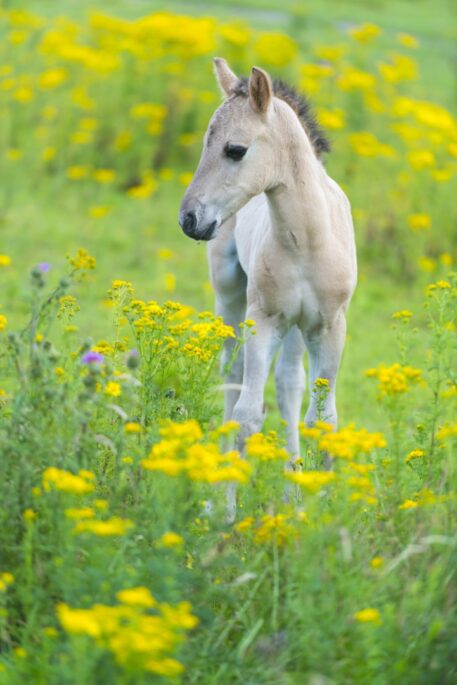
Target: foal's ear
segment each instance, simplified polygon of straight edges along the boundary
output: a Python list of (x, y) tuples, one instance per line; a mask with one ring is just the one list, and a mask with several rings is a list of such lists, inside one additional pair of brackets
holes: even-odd
[(234, 91), (239, 79), (230, 69), (225, 59), (216, 57), (213, 61), (216, 78), (223, 94), (230, 96)]
[(249, 80), (249, 100), (252, 107), (257, 113), (263, 113), (267, 111), (273, 96), (273, 89), (270, 77), (265, 71), (257, 67), (252, 67), (251, 74)]

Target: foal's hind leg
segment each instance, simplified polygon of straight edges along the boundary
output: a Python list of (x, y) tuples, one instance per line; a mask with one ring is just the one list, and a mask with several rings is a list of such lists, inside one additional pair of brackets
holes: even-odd
[[(340, 311), (330, 325), (324, 326), (307, 341), (307, 345), (309, 353), (309, 377), (310, 403), (305, 418), (306, 424), (311, 425), (319, 418), (330, 423), (337, 428), (337, 415), (335, 394), (336, 388), (336, 379), (345, 340), (346, 324), (344, 312)], [(317, 378), (327, 379), (329, 383), (329, 389), (322, 403), (322, 408), (320, 413), (314, 385)]]
[(305, 347), (301, 331), (295, 326), (289, 330), (285, 338), (275, 366), (275, 378), (277, 398), (281, 417), (287, 422), (287, 448), (291, 458), (287, 468), (292, 469), (299, 454), (299, 438), (298, 427), (305, 384), (305, 373), (303, 365), (303, 358)]

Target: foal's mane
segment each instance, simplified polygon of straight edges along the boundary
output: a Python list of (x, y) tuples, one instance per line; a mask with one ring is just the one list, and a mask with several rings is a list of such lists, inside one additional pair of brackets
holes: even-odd
[[(331, 148), (330, 143), (323, 130), (318, 123), (316, 118), (312, 110), (311, 104), (305, 96), (300, 94), (292, 87), (280, 79), (273, 79), (273, 94), (287, 103), (295, 112), (309, 139), (318, 158), (320, 158), (324, 152), (329, 152)], [(242, 76), (234, 90), (234, 95), (248, 97), (248, 79)]]

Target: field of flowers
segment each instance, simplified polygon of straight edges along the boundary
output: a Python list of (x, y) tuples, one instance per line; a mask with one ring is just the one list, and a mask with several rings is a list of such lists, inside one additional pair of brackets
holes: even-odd
[[(67, 16), (21, 10), (12, 2), (0, 9), (0, 499), (0, 684), (94, 685), (99, 683), (233, 685), (449, 685), (457, 682), (456, 539), (457, 469), (457, 274), (453, 273), (457, 227), (457, 128), (455, 88), (449, 67), (456, 55), (425, 36), (369, 22), (343, 21), (322, 33), (295, 7), (287, 30), (217, 17), (157, 12), (142, 16), (126, 13), (70, 12)], [(314, 427), (301, 426), (302, 455), (293, 474), (285, 472), (284, 431), (270, 386), (266, 398), (268, 416), (264, 432), (248, 438), (244, 460), (234, 448), (237, 425), (221, 423), (220, 351), (234, 331), (214, 315), (203, 248), (185, 238), (177, 225), (178, 204), (195, 168), (205, 127), (220, 98), (211, 70), (214, 55), (226, 57), (234, 71), (245, 75), (254, 63), (297, 86), (310, 97), (334, 147), (326, 165), (351, 198), (358, 242), (360, 283), (349, 314), (348, 340), (339, 382), (340, 427), (334, 432), (323, 417)], [(233, 526), (226, 523), (224, 489), (231, 481), (239, 484), (238, 516)], [(256, 327), (246, 321), (237, 350)], [(320, 378), (311, 392), (326, 394), (325, 382)], [(326, 455), (333, 457), (333, 470), (321, 470)], [(284, 503), (284, 488), (292, 490), (291, 504)]]

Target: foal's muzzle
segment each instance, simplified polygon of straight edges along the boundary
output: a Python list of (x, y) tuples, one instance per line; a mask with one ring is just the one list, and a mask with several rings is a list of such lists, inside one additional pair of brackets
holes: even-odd
[(180, 215), (179, 222), (181, 227), (187, 236), (195, 240), (209, 241), (213, 237), (216, 227), (218, 221), (214, 221), (206, 227), (204, 230), (198, 229), (198, 221), (195, 212), (191, 211), (186, 213), (182, 218)]

